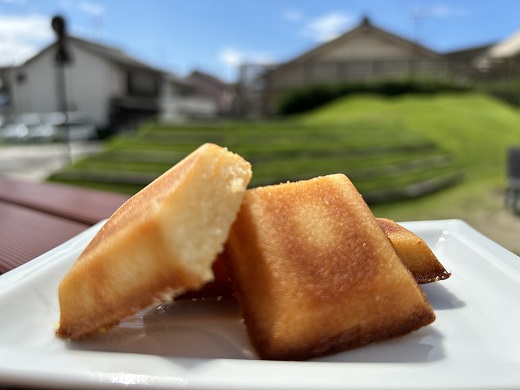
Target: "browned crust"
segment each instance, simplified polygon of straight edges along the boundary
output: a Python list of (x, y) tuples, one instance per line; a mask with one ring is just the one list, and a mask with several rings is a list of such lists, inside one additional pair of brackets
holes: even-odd
[[(348, 186), (350, 194), (344, 199), (348, 181), (342, 174), (329, 179), (315, 178), (310, 184), (301, 182), (301, 192), (285, 185), (250, 190), (246, 194), (241, 209), (230, 233), (223, 258), (232, 280), (251, 342), (261, 359), (301, 360), (328, 354), (406, 334), (433, 321), (435, 316), (422, 291), (404, 266), (368, 208), (352, 185)], [(323, 243), (304, 233), (295, 225), (295, 214), (303, 213), (302, 218), (308, 218), (310, 230), (321, 227), (332, 236)], [(318, 215), (313, 205), (328, 204), (325, 208), (318, 207)], [(309, 216), (304, 211), (308, 205)], [(330, 232), (326, 229), (339, 229)]]
[(56, 333), (57, 336), (68, 339), (80, 339), (85, 338), (99, 331), (106, 330), (118, 324), (121, 319), (160, 301), (164, 300), (164, 296), (170, 292), (171, 286), (180, 285), (187, 286), (184, 288), (199, 288), (204, 283), (201, 279), (188, 274), (183, 269), (178, 268), (176, 275), (164, 275), (163, 279), (157, 279), (157, 283), (150, 285), (146, 290), (136, 289), (135, 293), (127, 296), (125, 300), (114, 305), (108, 301), (103, 310), (106, 314), (102, 317), (91, 319), (73, 316), (62, 316), (59, 327)]
[(351, 349), (358, 348), (375, 343), (385, 341), (405, 335), (421, 328), (435, 320), (435, 316), (431, 310), (427, 310), (422, 307), (418, 307), (416, 311), (412, 313), (410, 317), (403, 321), (386, 326), (375, 327), (369, 331), (360, 326), (348, 330), (330, 337), (321, 339), (310, 348), (309, 345), (303, 345), (290, 349), (278, 349), (274, 347), (270, 350), (265, 350), (264, 345), (269, 344), (269, 340), (264, 340), (260, 337), (254, 341), (255, 349), (262, 352), (260, 357), (265, 360), (286, 360), (299, 361), (306, 360), (317, 357), (331, 355)]

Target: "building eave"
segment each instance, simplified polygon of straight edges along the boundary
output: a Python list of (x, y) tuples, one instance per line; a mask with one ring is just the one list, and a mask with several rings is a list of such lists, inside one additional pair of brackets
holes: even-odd
[(338, 46), (360, 34), (370, 31), (380, 35), (400, 45), (404, 45), (412, 48), (414, 52), (430, 58), (434, 60), (442, 60), (443, 56), (439, 53), (422, 45), (402, 37), (398, 35), (374, 25), (365, 17), (362, 22), (352, 29), (344, 33), (338, 37), (323, 44), (317, 46), (309, 50), (286, 62), (280, 64), (276, 67), (268, 72), (275, 72), (280, 69), (309, 60), (323, 52)]

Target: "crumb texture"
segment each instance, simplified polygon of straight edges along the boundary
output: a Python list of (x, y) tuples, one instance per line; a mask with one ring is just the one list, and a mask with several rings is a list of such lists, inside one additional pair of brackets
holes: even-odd
[(175, 295), (187, 290), (200, 288), (205, 282), (214, 278), (211, 269), (213, 261), (225, 242), (230, 228), (235, 218), (251, 176), (251, 165), (237, 155), (213, 144), (205, 144), (199, 148), (130, 199), (115, 212), (89, 244), (61, 282), (58, 291), (60, 310), (60, 325), (56, 335), (72, 339), (82, 338), (103, 328), (108, 328), (116, 324), (123, 318), (167, 296)]

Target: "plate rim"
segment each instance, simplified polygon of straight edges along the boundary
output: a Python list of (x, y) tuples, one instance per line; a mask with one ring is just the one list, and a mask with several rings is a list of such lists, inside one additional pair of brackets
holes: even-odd
[[(283, 368), (286, 374), (278, 378), (276, 383), (266, 375), (264, 382), (254, 384), (236, 378), (225, 380), (221, 377), (218, 381), (212, 380), (211, 375), (223, 370), (240, 368), (244, 373), (251, 373), (251, 360), (174, 358), (155, 355), (146, 355), (145, 360), (157, 363), (159, 367), (169, 367), (169, 375), (151, 377), (151, 375), (117, 371), (118, 377), (114, 377), (114, 372), (94, 373), (79, 369), (73, 370), (74, 375), (64, 375), (62, 369), (47, 371), (29, 371), (5, 359), (10, 356), (16, 358), (27, 357), (28, 352), (0, 345), (0, 385), (4, 381), (9, 384), (22, 385), (57, 386), (61, 387), (78, 386), (85, 388), (105, 388), (110, 385), (119, 386), (131, 384), (136, 387), (148, 388), (153, 387), (204, 389), (235, 388), (264, 388), (268, 389), (281, 388), (312, 388), (318, 384), (314, 379), (304, 383), (291, 381), (290, 376), (302, 372), (302, 366), (309, 374), (322, 372), (335, 373), (339, 376), (324, 384), (327, 388), (344, 388), (346, 384), (341, 371), (346, 371), (354, 388), (364, 388), (361, 381), (363, 375), (369, 375), (366, 368), (367, 364), (357, 364), (356, 371), (337, 369), (343, 362), (279, 362), (254, 360), (253, 367), (260, 367), (260, 372)], [(476, 251), (483, 250), (491, 260), (505, 263), (517, 272), (516, 276), (520, 281), (520, 257), (497, 244), (460, 219), (447, 219), (445, 220), (410, 221), (398, 222), (419, 235), (426, 231), (446, 231), (453, 237), (467, 245), (469, 241)], [(36, 276), (50, 267), (60, 267), (59, 258), (73, 250), (80, 251), (107, 220), (103, 220), (59, 246), (31, 261), (0, 276), (0, 302), (10, 289), (19, 287), (19, 281)], [(463, 389), (477, 387), (520, 387), (520, 364), (513, 362), (516, 371), (512, 374), (504, 364), (508, 374), (499, 381), (488, 383), (472, 380), (466, 382), (451, 376), (451, 383), (433, 383), (418, 387), (416, 382), (403, 381), (397, 386), (391, 380), (393, 370), (387, 370), (389, 363), (370, 363), (371, 371), (375, 367), (387, 372), (389, 383), (385, 388), (458, 388)], [(61, 350), (49, 358), (60, 361), (63, 357), (72, 354), (88, 361), (94, 360), (100, 356), (106, 356), (107, 352)], [(414, 370), (427, 374), (437, 367), (437, 362), (413, 363)], [(113, 357), (124, 357), (133, 364), (144, 358), (141, 354), (109, 353)], [(49, 355), (41, 351), (31, 351), (28, 359), (36, 361)], [(189, 372), (190, 365), (198, 368), (195, 375)], [(71, 245), (77, 245), (76, 249), (70, 249)], [(472, 366), (471, 373), (477, 369)]]

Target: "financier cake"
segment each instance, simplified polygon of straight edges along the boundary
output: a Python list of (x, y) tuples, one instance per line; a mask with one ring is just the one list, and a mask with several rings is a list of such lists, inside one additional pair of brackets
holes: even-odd
[(404, 265), (368, 207), (346, 175), (337, 174), (304, 181), (256, 188), (247, 191), (236, 220), (231, 229), (223, 258), (240, 305), (249, 337), (260, 358), (282, 360), (302, 360), (329, 354), (406, 334), (434, 321), (434, 313), (417, 283)]
[(250, 164), (241, 157), (214, 144), (204, 144), (122, 205), (107, 221), (86, 248), (61, 282), (58, 290), (60, 313), (58, 336), (71, 339), (78, 339), (116, 324), (123, 318), (160, 300), (170, 299), (188, 289), (198, 289), (213, 278), (211, 267), (216, 256), (222, 249), (232, 224), (235, 219), (252, 174)]
[(429, 283), (449, 278), (451, 275), (440, 262), (424, 240), (402, 226), (392, 220), (385, 218), (377, 218), (378, 222), (389, 239), (403, 262), (410, 271), (418, 283), (422, 284)]

